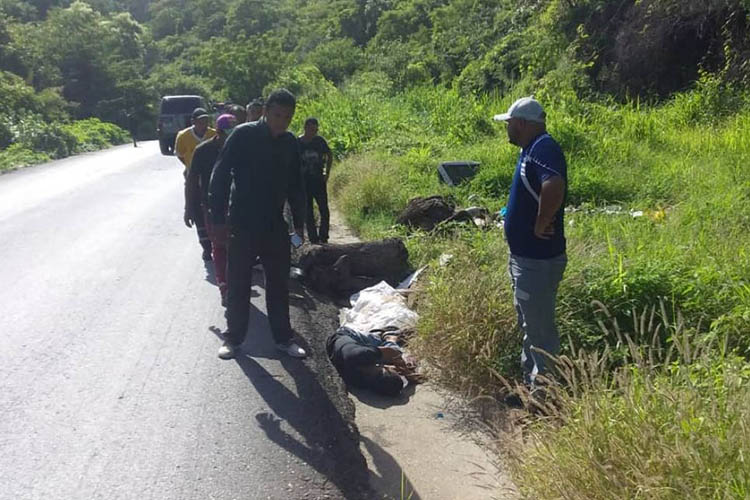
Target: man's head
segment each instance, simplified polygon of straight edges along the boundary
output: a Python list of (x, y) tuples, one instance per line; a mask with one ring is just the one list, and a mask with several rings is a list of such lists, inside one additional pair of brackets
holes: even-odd
[(195, 108), (191, 115), (191, 121), (194, 127), (195, 132), (199, 135), (203, 135), (207, 129), (209, 122), (210, 117), (204, 108)]
[(235, 105), (230, 106), (229, 113), (235, 117), (238, 123), (245, 123), (247, 115), (244, 107), (240, 105)]
[(216, 127), (217, 133), (221, 141), (223, 141), (226, 139), (238, 122), (237, 118), (232, 114), (225, 113), (219, 116), (216, 121)]
[(247, 104), (247, 121), (251, 122), (259, 120), (263, 114), (263, 103), (261, 99), (256, 99), (251, 102)]
[(404, 387), (403, 380), (394, 367), (390, 366), (376, 365), (364, 366), (359, 368), (360, 373), (367, 387), (374, 392), (389, 397), (397, 397)]
[(315, 137), (318, 133), (319, 125), (318, 118), (310, 117), (305, 120), (304, 125), (304, 137), (309, 138)]
[(296, 106), (296, 100), (293, 94), (285, 89), (280, 89), (275, 91), (269, 96), (265, 106), (265, 111), (266, 121), (273, 138), (281, 135), (287, 131), (295, 112)]
[(532, 139), (541, 133), (545, 131), (545, 126), (546, 115), (540, 103), (532, 97), (519, 98), (512, 104), (506, 113), (496, 115), (492, 118), (496, 121), (503, 121), (507, 123), (507, 134), (510, 143), (522, 147), (527, 146)]

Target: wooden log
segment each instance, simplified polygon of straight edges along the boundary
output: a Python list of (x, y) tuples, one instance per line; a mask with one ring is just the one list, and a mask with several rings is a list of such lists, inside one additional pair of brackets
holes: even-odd
[(422, 229), (426, 231), (430, 231), (439, 223), (449, 218), (454, 214), (455, 206), (445, 198), (441, 196), (432, 196), (428, 197), (420, 197), (410, 200), (406, 207), (397, 219), (397, 223), (408, 226)]
[(318, 290), (328, 293), (341, 294), (352, 293), (383, 280), (395, 285), (409, 273), (408, 253), (402, 241), (396, 237), (384, 240), (347, 244), (329, 244), (304, 246), (299, 253), (299, 265), (305, 276), (305, 281)]
[(332, 266), (344, 255), (348, 256), (347, 266), (351, 275), (356, 276), (385, 277), (402, 278), (409, 272), (408, 259), (408, 252), (403, 242), (396, 237), (382, 240), (347, 244), (330, 244), (305, 246), (300, 252), (299, 261), (300, 267), (306, 274), (314, 266)]

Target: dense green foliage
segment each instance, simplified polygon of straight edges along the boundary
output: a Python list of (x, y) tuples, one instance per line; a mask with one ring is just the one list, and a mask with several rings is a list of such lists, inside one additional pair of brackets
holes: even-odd
[(161, 0), (151, 3), (140, 0), (1, 0), (0, 5), (0, 70), (18, 75), (38, 93), (61, 96), (73, 118), (95, 117), (127, 126), (126, 113), (134, 113), (143, 124), (141, 134), (153, 133), (157, 97), (168, 93), (200, 93), (211, 99), (246, 103), (276, 81), (295, 83), (289, 72), (304, 78), (309, 72), (294, 72), (293, 67), (314, 68), (329, 82), (338, 86), (365, 73), (380, 73), (396, 91), (422, 84), (454, 85), (464, 94), (525, 88), (532, 91), (540, 84), (572, 90), (580, 96), (606, 93), (618, 97), (664, 97), (677, 90), (688, 88), (702, 71), (721, 72), (724, 78), (743, 83), (748, 75), (747, 0), (712, 0), (701, 2), (674, 0), (332, 0)]
[[(750, 337), (750, 209), (750, 174), (744, 166), (750, 154), (750, 95), (706, 74), (692, 89), (656, 106), (581, 100), (538, 88), (548, 106), (550, 132), (560, 141), (569, 161), (570, 186), (566, 224), (569, 261), (558, 304), (558, 322), (564, 337), (564, 355), (574, 357), (581, 346), (585, 352), (609, 351), (609, 362), (598, 364), (595, 383), (564, 399), (559, 419), (532, 428), (532, 434), (546, 445), (523, 457), (517, 471), (530, 498), (634, 498), (639, 490), (654, 498), (745, 498), (749, 479), (741, 459), (750, 445), (746, 431)], [(500, 230), (459, 227), (431, 233), (411, 232), (393, 224), (408, 199), (420, 195), (442, 194), (452, 196), (460, 206), (483, 205), (496, 212), (506, 201), (517, 149), (507, 143), (503, 126), (490, 125), (489, 116), (507, 108), (511, 98), (461, 96), (456, 90), (422, 87), (400, 92), (385, 100), (354, 86), (305, 103), (304, 114), (317, 114), (335, 147), (359, 151), (336, 166), (330, 186), (348, 221), (365, 237), (404, 236), (414, 266), (431, 265), (421, 284), (418, 348), (445, 382), (473, 394), (496, 394), (518, 371), (519, 338), (507, 271), (507, 246)], [(595, 301), (604, 302), (623, 333), (654, 323), (674, 324), (679, 317), (697, 344), (706, 338), (726, 339), (724, 350), (706, 352), (698, 365), (694, 359), (672, 359), (673, 372), (634, 367), (616, 327), (601, 328), (602, 313)], [(457, 189), (438, 184), (437, 163), (462, 158), (482, 161), (479, 175)], [(631, 338), (662, 350), (682, 348), (682, 340), (670, 326)], [(648, 445), (633, 446), (642, 432), (649, 435)], [(441, 254), (454, 255), (445, 267), (438, 263)], [(613, 383), (608, 370), (621, 370), (621, 376)], [(367, 126), (361, 126), (360, 116), (368, 116)]]

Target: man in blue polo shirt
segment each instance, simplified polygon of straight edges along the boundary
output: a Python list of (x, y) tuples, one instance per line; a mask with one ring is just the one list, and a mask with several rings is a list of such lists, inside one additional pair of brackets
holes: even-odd
[(521, 148), (510, 191), (505, 221), (505, 232), (510, 251), (509, 269), (519, 324), (524, 334), (521, 360), (525, 382), (533, 387), (537, 374), (544, 372), (548, 361), (541, 350), (554, 356), (560, 351), (559, 335), (555, 322), (555, 307), (557, 291), (567, 263), (564, 229), (564, 205), (567, 188), (567, 170), (565, 158), (559, 145), (546, 131), (545, 121), (546, 115), (540, 103), (532, 97), (524, 97), (513, 103), (506, 114), (494, 115), (494, 120), (506, 122), (509, 142)]

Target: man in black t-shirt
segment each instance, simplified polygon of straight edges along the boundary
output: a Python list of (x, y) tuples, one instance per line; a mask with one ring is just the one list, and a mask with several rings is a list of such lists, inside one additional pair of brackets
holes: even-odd
[[(328, 243), (329, 218), (330, 218), (327, 195), (327, 182), (332, 166), (332, 153), (326, 141), (318, 135), (319, 122), (316, 118), (311, 117), (306, 119), (304, 126), (304, 134), (299, 137), (302, 171), (307, 195), (306, 226), (309, 239), (311, 243)], [(320, 224), (319, 231), (316, 225), (314, 215), (313, 200), (317, 203), (320, 214)]]

